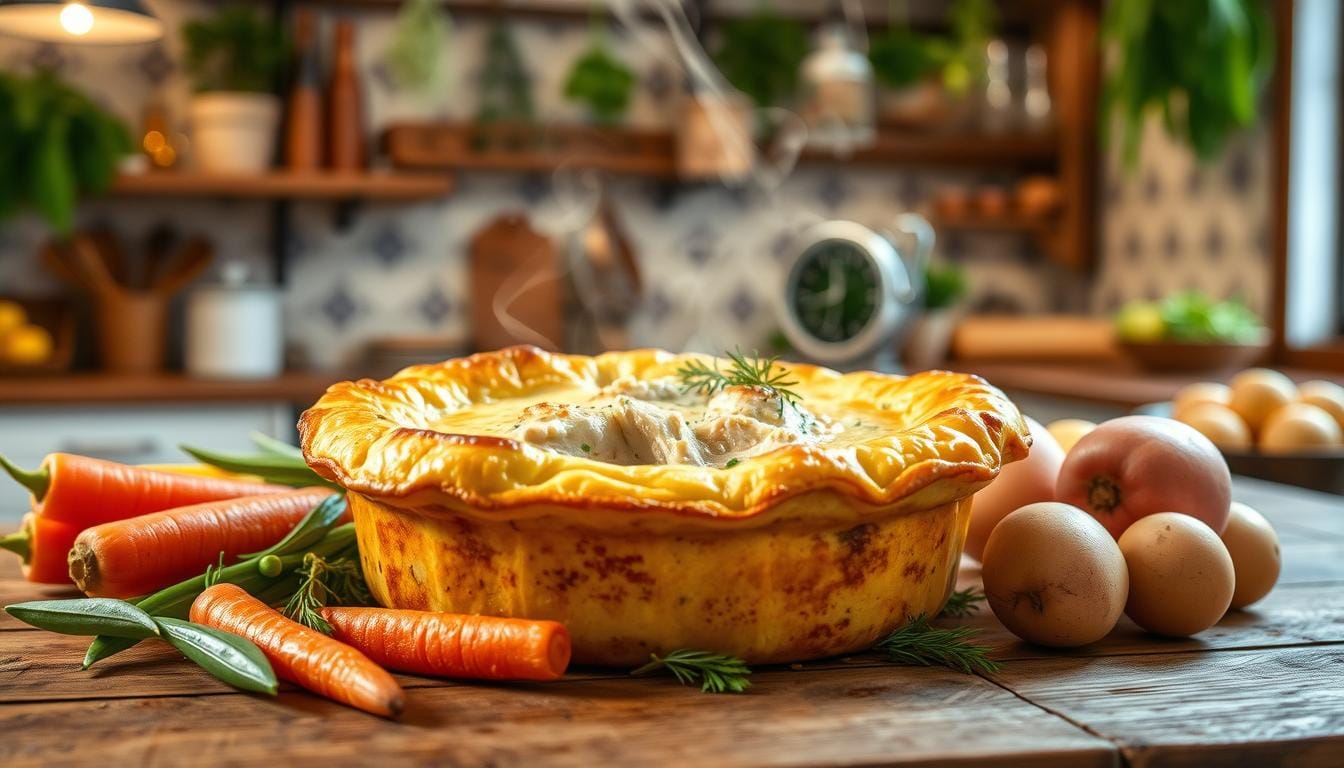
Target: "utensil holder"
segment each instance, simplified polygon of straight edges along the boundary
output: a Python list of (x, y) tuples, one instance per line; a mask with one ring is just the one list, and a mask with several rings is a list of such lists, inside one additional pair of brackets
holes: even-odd
[(96, 307), (96, 321), (100, 359), (104, 369), (110, 372), (146, 374), (161, 371), (165, 363), (167, 298), (157, 293), (128, 291), (116, 291), (98, 295)]

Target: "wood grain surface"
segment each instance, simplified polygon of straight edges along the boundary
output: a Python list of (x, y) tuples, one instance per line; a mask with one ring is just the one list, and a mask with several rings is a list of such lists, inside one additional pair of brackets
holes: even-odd
[[(618, 672), (578, 669), (554, 684), (480, 685), (401, 675), (409, 710), (396, 722), (374, 718), (284, 685), (275, 699), (237, 693), (159, 644), (147, 642), (84, 672), (77, 667), (88, 639), (39, 632), (0, 613), (0, 734), (0, 765), (220, 765), (394, 762), (398, 765), (853, 765), (1198, 766), (1279, 764), (1344, 766), (1344, 499), (1237, 478), (1235, 497), (1259, 508), (1279, 529), (1285, 562), (1283, 581), (1265, 600), (1189, 640), (1158, 640), (1124, 620), (1111, 636), (1088, 648), (1060, 651), (1023, 644), (1004, 630), (986, 608), (965, 619), (940, 622), (975, 626), (1003, 668), (990, 676), (965, 675), (943, 669), (893, 666), (872, 653), (757, 671), (746, 696), (710, 696), (666, 678), (633, 678)], [(68, 591), (22, 583), (13, 558), (0, 558), (0, 603), (67, 595)], [(978, 585), (978, 568), (966, 560), (961, 585)]]

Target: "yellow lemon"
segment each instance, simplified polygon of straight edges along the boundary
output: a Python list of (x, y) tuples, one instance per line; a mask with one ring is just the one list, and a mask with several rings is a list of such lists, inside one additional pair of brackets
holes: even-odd
[(15, 365), (26, 366), (38, 365), (47, 361), (51, 356), (54, 344), (51, 335), (46, 329), (36, 326), (24, 325), (3, 336), (0, 346), (0, 355), (5, 361)]
[(15, 302), (6, 300), (0, 300), (0, 338), (8, 333), (23, 326), (27, 323), (27, 317), (23, 308)]

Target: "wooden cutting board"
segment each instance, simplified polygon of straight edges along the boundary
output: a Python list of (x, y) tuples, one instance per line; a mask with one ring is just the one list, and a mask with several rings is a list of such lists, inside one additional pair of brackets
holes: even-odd
[(978, 315), (967, 317), (960, 321), (953, 337), (952, 354), (955, 359), (970, 361), (1115, 361), (1127, 359), (1115, 342), (1112, 323), (1106, 318), (1070, 315), (1045, 315), (1019, 316)]
[(473, 346), (477, 349), (494, 349), (517, 344), (533, 344), (552, 351), (559, 349), (564, 337), (563, 279), (562, 264), (555, 244), (550, 238), (534, 230), (522, 212), (510, 212), (497, 217), (476, 233), (470, 240), (469, 257), (472, 305), (471, 309)]

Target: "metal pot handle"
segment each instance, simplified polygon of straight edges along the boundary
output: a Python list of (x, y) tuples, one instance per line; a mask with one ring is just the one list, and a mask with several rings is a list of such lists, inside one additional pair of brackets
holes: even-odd
[(910, 303), (923, 293), (923, 278), (936, 238), (935, 230), (927, 220), (919, 214), (907, 212), (897, 216), (895, 231), (914, 237), (915, 247), (913, 254), (908, 256), (901, 253), (901, 249), (897, 248), (897, 253), (901, 256), (910, 278), (907, 290), (897, 297), (903, 302)]

